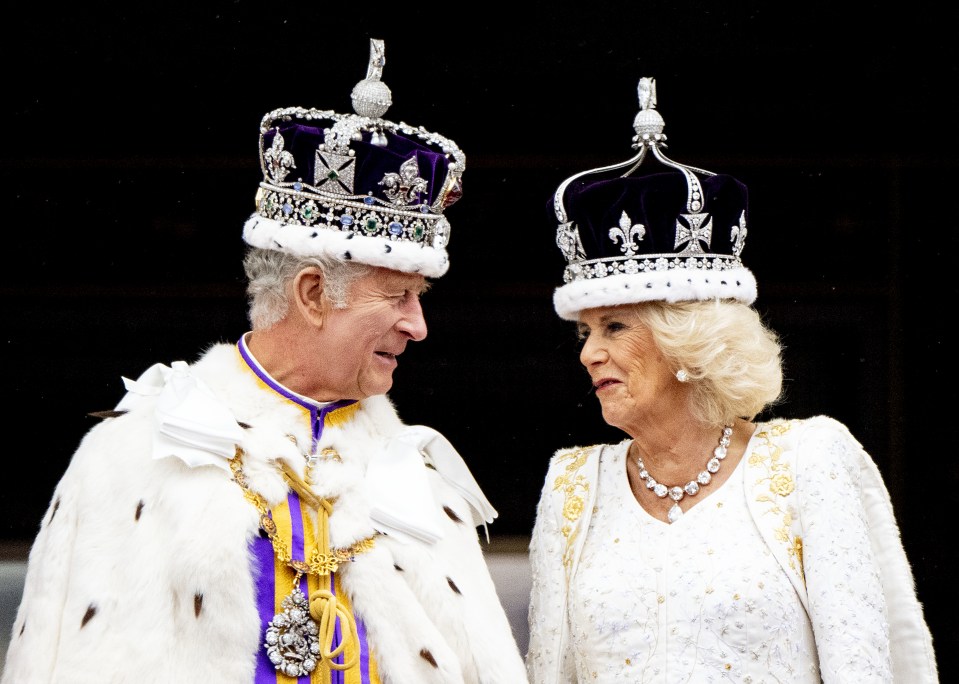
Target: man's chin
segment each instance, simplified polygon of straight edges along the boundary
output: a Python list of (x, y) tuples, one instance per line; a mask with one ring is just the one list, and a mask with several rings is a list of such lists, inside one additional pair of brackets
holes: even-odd
[(374, 382), (366, 383), (359, 388), (362, 400), (371, 396), (387, 394), (392, 387), (393, 383), (392, 372), (389, 377), (383, 378), (377, 378)]

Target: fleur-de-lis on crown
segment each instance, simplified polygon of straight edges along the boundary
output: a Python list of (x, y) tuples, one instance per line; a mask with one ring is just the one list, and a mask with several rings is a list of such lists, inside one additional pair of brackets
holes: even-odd
[(399, 173), (387, 173), (379, 183), (385, 188), (384, 193), (394, 204), (405, 205), (417, 200), (418, 195), (426, 190), (428, 186), (427, 181), (419, 176), (417, 160), (414, 155), (400, 166)]
[(703, 249), (699, 243), (703, 242), (708, 249), (711, 240), (712, 224), (711, 215), (706, 213), (691, 213), (679, 215), (686, 221), (686, 226), (677, 218), (676, 227), (676, 234), (674, 248), (687, 244), (680, 254), (703, 253)]
[(615, 243), (621, 242), (620, 249), (627, 256), (633, 256), (637, 250), (637, 246), (633, 243), (640, 241), (644, 238), (646, 230), (642, 224), (633, 224), (627, 213), (623, 211), (619, 221), (619, 225), (609, 229), (609, 238)]
[(269, 174), (275, 182), (282, 182), (288, 174), (290, 169), (295, 168), (295, 162), (292, 154), (284, 149), (285, 144), (283, 137), (280, 133), (277, 127), (275, 133), (271, 147), (264, 152), (263, 157), (267, 164)]
[(740, 217), (738, 225), (734, 225), (731, 230), (730, 238), (733, 243), (732, 252), (735, 256), (739, 257), (744, 246), (744, 242), (747, 234), (745, 210), (743, 211)]

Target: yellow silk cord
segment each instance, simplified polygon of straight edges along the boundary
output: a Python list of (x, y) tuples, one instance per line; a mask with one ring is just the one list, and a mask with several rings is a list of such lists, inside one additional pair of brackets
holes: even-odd
[[(359, 638), (355, 621), (351, 613), (326, 586), (310, 593), (309, 602), (311, 617), (318, 622), (319, 630), (320, 657), (331, 669), (346, 670), (358, 664), (358, 648), (354, 650), (353, 657), (341, 664), (332, 660), (344, 652), (348, 643), (359, 644)], [(321, 559), (328, 559), (327, 563), (317, 562), (315, 557), (311, 558), (310, 564), (322, 581), (324, 577), (328, 586), (330, 572), (335, 571), (339, 563), (330, 549), (329, 534), (329, 516), (333, 509), (332, 503), (325, 499), (316, 497), (310, 490), (308, 484), (301, 479), (283, 463), (282, 468), (285, 479), (300, 497), (301, 501), (305, 502), (318, 512), (318, 535), (316, 548), (322, 550)], [(346, 627), (339, 645), (333, 649), (337, 616)]]

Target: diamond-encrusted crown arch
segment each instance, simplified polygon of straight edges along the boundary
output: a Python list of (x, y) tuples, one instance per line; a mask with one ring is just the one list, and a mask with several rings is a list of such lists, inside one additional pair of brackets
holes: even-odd
[(586, 256), (578, 230), (571, 222), (560, 225), (557, 231), (556, 242), (567, 261), (581, 260), (586, 258)]

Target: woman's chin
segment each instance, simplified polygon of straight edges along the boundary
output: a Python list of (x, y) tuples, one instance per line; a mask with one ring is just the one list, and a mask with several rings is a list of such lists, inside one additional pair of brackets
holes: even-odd
[(622, 417), (620, 412), (615, 407), (602, 404), (602, 417), (606, 423), (614, 427), (618, 427), (623, 422), (619, 419)]

